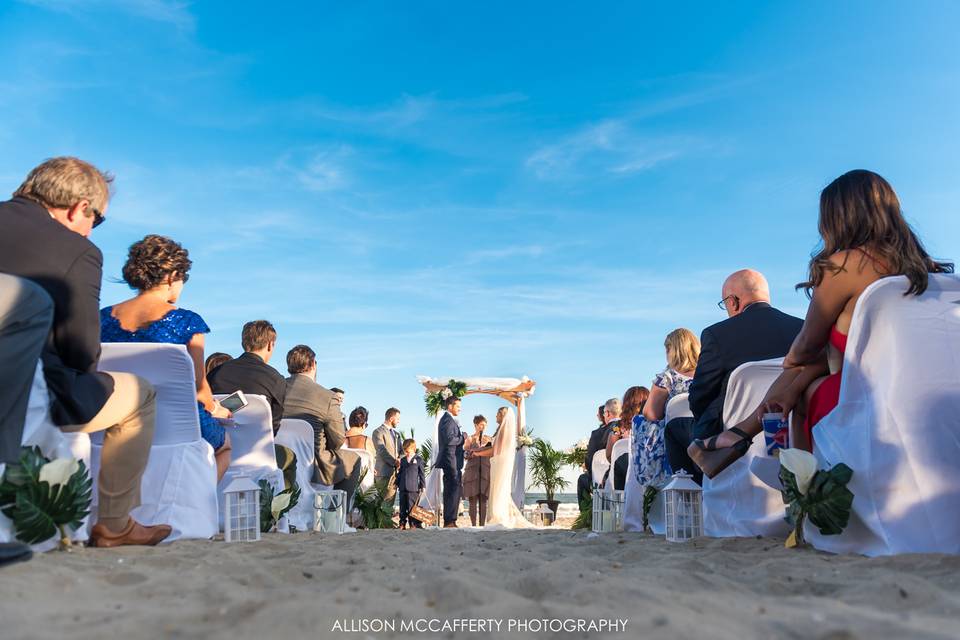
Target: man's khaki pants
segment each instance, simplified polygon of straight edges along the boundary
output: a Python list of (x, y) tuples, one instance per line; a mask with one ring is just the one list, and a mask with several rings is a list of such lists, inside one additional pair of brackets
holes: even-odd
[(130, 373), (108, 372), (114, 381), (114, 391), (98, 414), (87, 424), (60, 427), (63, 431), (91, 433), (105, 430), (100, 467), (98, 490), (99, 501), (98, 512), (98, 522), (114, 532), (122, 531), (127, 524), (130, 511), (140, 504), (140, 483), (150, 452), (156, 421), (156, 392), (149, 382)]

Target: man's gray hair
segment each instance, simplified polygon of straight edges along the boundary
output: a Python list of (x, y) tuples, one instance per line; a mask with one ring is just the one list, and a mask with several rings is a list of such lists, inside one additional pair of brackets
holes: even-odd
[(619, 417), (621, 413), (621, 401), (617, 398), (612, 398), (607, 400), (604, 406), (604, 410), (606, 414), (612, 415), (616, 417)]
[(13, 195), (27, 198), (36, 202), (47, 208), (69, 208), (83, 200), (87, 200), (93, 208), (104, 211), (110, 198), (110, 185), (114, 179), (111, 175), (101, 171), (91, 164), (75, 157), (55, 157), (47, 160), (33, 169)]

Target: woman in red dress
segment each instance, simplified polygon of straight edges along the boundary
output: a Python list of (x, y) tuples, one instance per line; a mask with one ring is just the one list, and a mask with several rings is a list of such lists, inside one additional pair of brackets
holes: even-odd
[(933, 261), (904, 218), (898, 198), (889, 183), (876, 173), (856, 169), (839, 177), (824, 189), (820, 198), (819, 230), (823, 247), (811, 258), (808, 280), (798, 285), (811, 299), (803, 326), (783, 362), (783, 372), (771, 386), (759, 408), (751, 417), (707, 441), (695, 440), (687, 451), (708, 477), (713, 477), (746, 452), (752, 439), (762, 431), (762, 415), (768, 412), (793, 413), (793, 424), (803, 424), (803, 430), (795, 430), (794, 447), (812, 450), (812, 427), (838, 404), (841, 368), (847, 337), (856, 303), (866, 288), (881, 277), (905, 275), (911, 284), (907, 294), (919, 295), (927, 289), (928, 273), (953, 273), (953, 263)]

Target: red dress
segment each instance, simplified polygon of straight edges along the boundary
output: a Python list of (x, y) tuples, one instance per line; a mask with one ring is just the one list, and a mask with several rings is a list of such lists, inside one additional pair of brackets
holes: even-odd
[[(808, 405), (804, 428), (811, 444), (813, 443), (812, 428), (838, 405), (842, 371), (838, 371), (826, 377), (811, 397)], [(847, 340), (847, 335), (840, 333), (834, 325), (831, 329), (829, 341), (842, 355), (845, 351)]]

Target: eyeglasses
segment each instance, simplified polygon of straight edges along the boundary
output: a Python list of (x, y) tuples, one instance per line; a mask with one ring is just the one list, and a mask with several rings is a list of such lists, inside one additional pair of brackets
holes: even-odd
[(733, 299), (735, 305), (739, 306), (740, 300), (736, 295), (731, 294), (725, 297), (717, 303), (718, 308), (722, 310), (726, 310), (725, 303), (729, 299)]
[(95, 228), (102, 224), (105, 220), (105, 217), (99, 209), (91, 207), (91, 212), (92, 210), (94, 216), (94, 220), (92, 228)]

